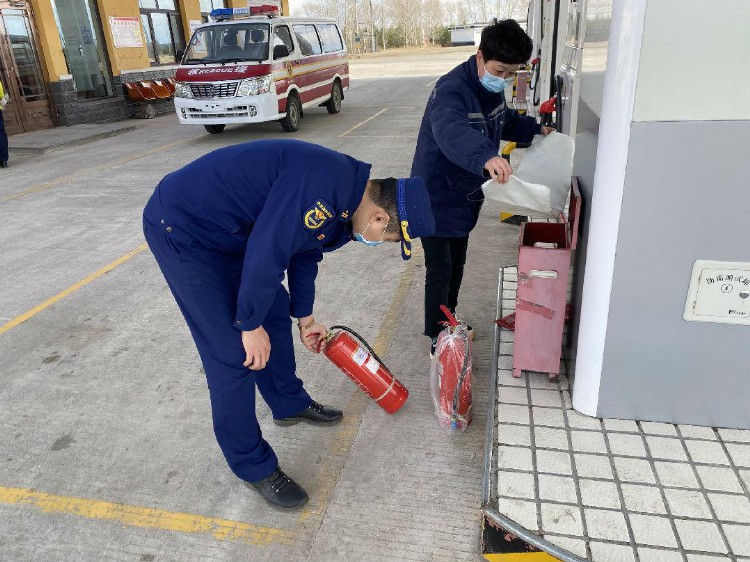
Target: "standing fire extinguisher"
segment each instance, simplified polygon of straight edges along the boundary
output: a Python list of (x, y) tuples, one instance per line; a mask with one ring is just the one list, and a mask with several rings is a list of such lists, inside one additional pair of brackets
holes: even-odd
[(472, 392), (472, 360), (471, 341), (465, 325), (459, 322), (446, 306), (441, 305), (441, 309), (447, 318), (446, 327), (439, 335), (432, 363), (430, 376), (432, 395), (439, 424), (453, 431), (464, 431), (471, 422)]
[(351, 379), (383, 409), (390, 414), (394, 413), (401, 408), (408, 398), (408, 391), (385, 366), (376, 353), (360, 335), (345, 326), (332, 326), (322, 345), (324, 354)]

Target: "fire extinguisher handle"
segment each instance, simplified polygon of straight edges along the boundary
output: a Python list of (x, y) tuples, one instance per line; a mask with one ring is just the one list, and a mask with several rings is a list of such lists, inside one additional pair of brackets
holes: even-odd
[(340, 330), (345, 331), (349, 333), (356, 338), (381, 365), (388, 370), (387, 367), (374, 350), (367, 342), (363, 337), (353, 330), (345, 326), (341, 325), (331, 326), (329, 334), (336, 330)]
[(448, 320), (448, 326), (455, 327), (459, 325), (459, 323), (455, 317), (453, 313), (451, 313), (450, 309), (444, 305), (440, 305), (440, 310), (444, 313)]

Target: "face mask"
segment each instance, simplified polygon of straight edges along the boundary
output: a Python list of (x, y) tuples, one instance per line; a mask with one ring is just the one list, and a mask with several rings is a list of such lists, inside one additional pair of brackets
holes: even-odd
[(484, 88), (493, 93), (499, 93), (504, 91), (506, 87), (512, 84), (513, 78), (511, 77), (503, 79), (493, 75), (485, 69), (484, 75), (480, 78), (480, 82)]
[(504, 89), (513, 83), (513, 77), (503, 79), (492, 74), (487, 69), (483, 61), (483, 65), (485, 70), (484, 75), (480, 78), (480, 82), (485, 89), (493, 93), (499, 93), (504, 91)]
[(385, 235), (385, 228), (379, 241), (371, 241), (364, 238), (364, 234), (369, 227), (371, 223), (369, 221), (367, 226), (362, 233), (355, 233), (353, 237), (355, 241), (362, 243), (368, 246), (376, 246), (382, 243)]

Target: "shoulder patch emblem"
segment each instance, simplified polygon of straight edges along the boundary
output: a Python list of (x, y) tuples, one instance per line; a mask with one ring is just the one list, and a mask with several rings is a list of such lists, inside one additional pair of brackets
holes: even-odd
[(328, 220), (334, 217), (334, 214), (330, 211), (333, 207), (323, 200), (317, 200), (314, 204), (303, 213), (303, 225), (309, 230), (316, 230), (323, 226)]

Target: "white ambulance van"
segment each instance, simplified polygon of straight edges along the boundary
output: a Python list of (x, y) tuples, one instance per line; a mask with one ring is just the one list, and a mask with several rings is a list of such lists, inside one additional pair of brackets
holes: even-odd
[(286, 132), (298, 131), (305, 108), (324, 105), (331, 114), (339, 113), (344, 95), (349, 86), (349, 68), (347, 51), (338, 26), (334, 20), (309, 18), (279, 17), (277, 6), (254, 6), (246, 8), (217, 9), (211, 12), (212, 21), (199, 27), (194, 31), (176, 74), (175, 109), (180, 123), (202, 125), (211, 134), (221, 133), (227, 124), (279, 121)]

